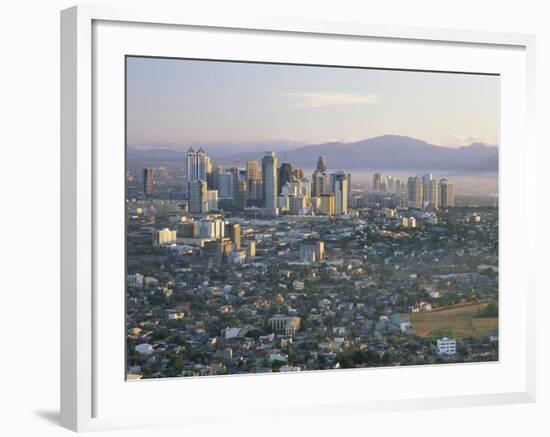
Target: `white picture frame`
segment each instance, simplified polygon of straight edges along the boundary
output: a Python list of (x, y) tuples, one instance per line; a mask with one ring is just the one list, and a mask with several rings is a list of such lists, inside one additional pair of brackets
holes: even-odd
[[(502, 52), (502, 66), (485, 64), (481, 57), (468, 69), (501, 73), (500, 68), (509, 68), (510, 97), (520, 102), (519, 108), (504, 108), (503, 120), (517, 120), (504, 137), (516, 140), (516, 148), (508, 145), (501, 168), (501, 184), (514, 196), (535, 198), (535, 144), (533, 131), (534, 73), (535, 40), (531, 35), (376, 25), (360, 23), (315, 22), (269, 19), (226, 22), (223, 18), (191, 16), (187, 11), (131, 10), (104, 7), (78, 6), (61, 12), (61, 375), (61, 425), (76, 431), (142, 426), (201, 424), (235, 420), (235, 416), (222, 410), (224, 398), (210, 404), (208, 412), (193, 411), (190, 403), (168, 408), (168, 404), (184, 382), (189, 397), (203, 393), (214, 396), (218, 390), (241, 390), (249, 396), (239, 397), (240, 409), (249, 409), (255, 420), (267, 420), (281, 414), (293, 416), (338, 414), (363, 414), (367, 412), (531, 402), (535, 400), (534, 277), (532, 270), (535, 239), (532, 229), (513, 230), (517, 221), (509, 222), (508, 249), (526, 253), (515, 266), (515, 273), (505, 278), (519, 291), (501, 302), (502, 325), (511, 323), (507, 315), (517, 310), (517, 329), (507, 345), (516, 345), (516, 357), (505, 353), (497, 365), (474, 366), (460, 365), (441, 368), (429, 366), (422, 370), (397, 368), (377, 370), (376, 380), (409, 380), (411, 375), (423, 379), (428, 371), (440, 374), (437, 378), (454, 378), (457, 388), (474, 375), (484, 372), (484, 380), (513, 360), (513, 366), (498, 376), (510, 380), (510, 384), (481, 386), (477, 392), (471, 388), (438, 390), (434, 387), (420, 390), (413, 386), (400, 398), (399, 389), (385, 395), (371, 382), (374, 394), (356, 393), (348, 399), (332, 387), (351, 387), (371, 369), (278, 376), (272, 375), (204, 378), (182, 381), (148, 381), (127, 384), (122, 377), (111, 392), (112, 381), (122, 376), (123, 356), (118, 357), (121, 368), (114, 368), (101, 351), (120, 351), (120, 344), (106, 345), (105, 329), (123, 325), (124, 314), (106, 311), (105, 298), (98, 299), (98, 286), (101, 282), (104, 244), (99, 204), (107, 179), (117, 167), (107, 168), (104, 153), (98, 153), (103, 134), (97, 130), (105, 107), (102, 80), (110, 80), (113, 99), (120, 95), (120, 77), (109, 78), (100, 65), (114, 57), (120, 61), (120, 53), (135, 54), (135, 46), (142, 54), (171, 51), (170, 44), (162, 44), (163, 33), (185, 29), (186, 33), (236, 30), (239, 36), (269, 34), (275, 48), (277, 38), (330, 38), (335, 41), (372, 41), (393, 44), (431, 45), (437, 51), (451, 45), (465, 52), (484, 48)], [(249, 395), (285, 386), (317, 387), (322, 384), (329, 388), (323, 397), (316, 394), (295, 404), (285, 405), (276, 391), (268, 402), (251, 401)], [(166, 395), (166, 404), (148, 414), (133, 408), (117, 410), (113, 404), (126, 404), (122, 392), (132, 386), (127, 398)], [(117, 26), (130, 26), (133, 47), (130, 53)], [(535, 207), (529, 206), (516, 220), (532, 220), (535, 216)], [(135, 36), (147, 28), (150, 36), (147, 44)], [(120, 156), (117, 152), (111, 160), (120, 167)], [(500, 208), (509, 208), (512, 204), (503, 200)], [(516, 177), (522, 181), (513, 186), (511, 177)], [(209, 50), (207, 43), (195, 50)], [(508, 171), (517, 162), (515, 174)], [(501, 270), (507, 265), (504, 258)]]

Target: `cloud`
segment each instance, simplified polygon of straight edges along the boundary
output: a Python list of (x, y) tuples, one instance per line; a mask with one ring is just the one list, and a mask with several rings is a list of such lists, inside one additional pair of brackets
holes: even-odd
[(458, 143), (458, 145), (469, 145), (473, 143), (494, 144), (494, 141), (489, 137), (476, 134), (472, 135), (461, 135), (456, 133), (452, 136)]
[(378, 96), (374, 94), (365, 95), (342, 93), (318, 92), (295, 92), (286, 94), (294, 100), (293, 105), (294, 107), (303, 108), (317, 108), (344, 105), (366, 105), (378, 103)]

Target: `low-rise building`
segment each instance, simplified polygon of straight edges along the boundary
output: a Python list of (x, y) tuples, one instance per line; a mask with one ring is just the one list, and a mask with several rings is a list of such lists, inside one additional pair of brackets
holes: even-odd
[(440, 355), (452, 355), (456, 354), (456, 339), (452, 339), (445, 337), (437, 340), (437, 353)]

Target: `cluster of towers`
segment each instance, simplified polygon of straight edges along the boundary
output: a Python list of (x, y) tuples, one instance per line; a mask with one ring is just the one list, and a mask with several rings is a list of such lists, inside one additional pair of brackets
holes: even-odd
[(251, 160), (246, 162), (246, 168), (215, 166), (202, 148), (197, 152), (191, 147), (186, 154), (186, 174), (189, 211), (195, 213), (203, 213), (218, 209), (219, 201), (237, 211), (250, 207), (261, 208), (266, 215), (277, 215), (280, 211), (295, 214), (306, 214), (312, 212), (319, 212), (329, 215), (348, 213), (348, 200), (351, 194), (351, 174), (341, 171), (329, 174), (323, 157), (319, 157), (318, 163), (311, 182), (305, 177), (302, 169), (293, 167), (289, 162), (278, 164), (278, 158), (274, 152), (265, 152), (261, 161)]
[[(351, 173), (342, 171), (328, 173), (324, 157), (319, 157), (310, 182), (301, 168), (293, 168), (289, 162), (283, 162), (279, 167), (277, 155), (273, 152), (265, 152), (261, 161), (253, 160), (247, 161), (245, 168), (230, 166), (225, 167), (214, 165), (202, 147), (196, 151), (191, 147), (186, 153), (185, 174), (189, 213), (205, 213), (219, 210), (223, 201), (223, 207), (238, 211), (250, 207), (261, 208), (266, 215), (276, 215), (280, 212), (302, 215), (313, 213), (319, 213), (332, 216), (346, 214), (351, 196)], [(143, 173), (143, 191), (146, 197), (151, 197), (154, 189), (153, 168), (144, 168)]]
[(390, 176), (384, 176), (380, 173), (375, 173), (373, 177), (373, 192), (378, 193), (403, 193), (405, 190), (405, 184), (398, 178)]
[(375, 173), (373, 177), (372, 189), (374, 193), (406, 193), (407, 206), (415, 209), (429, 208), (433, 209), (454, 207), (454, 186), (451, 182), (444, 178), (439, 181), (433, 178), (432, 174), (426, 174), (419, 176), (409, 177), (406, 184), (391, 176), (384, 176), (380, 173)]
[(444, 209), (454, 206), (454, 185), (445, 178), (438, 181), (433, 178), (431, 174), (427, 174), (422, 176), (409, 177), (407, 184), (407, 206), (411, 208), (430, 208), (435, 209), (440, 208)]

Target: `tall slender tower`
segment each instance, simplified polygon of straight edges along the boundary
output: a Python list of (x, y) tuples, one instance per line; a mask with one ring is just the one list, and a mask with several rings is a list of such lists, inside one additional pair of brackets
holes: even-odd
[(233, 189), (233, 208), (238, 211), (241, 211), (245, 209), (247, 205), (247, 201), (248, 197), (247, 195), (247, 191), (248, 186), (247, 181), (243, 180), (239, 180), (234, 182)]
[(246, 162), (246, 180), (260, 180), (260, 165), (259, 161), (253, 160)]
[(374, 192), (378, 193), (383, 191), (382, 188), (384, 180), (382, 179), (384, 179), (381, 173), (375, 173), (373, 177), (373, 192)]
[(144, 168), (143, 171), (143, 190), (145, 195), (150, 197), (153, 193), (154, 188), (153, 169), (151, 168)]
[(424, 186), (425, 193), (425, 197), (429, 207), (436, 210), (439, 206), (439, 185), (437, 180), (433, 179), (428, 182), (428, 184)]
[(187, 150), (186, 159), (186, 172), (187, 182), (198, 180), (197, 161), (197, 153), (192, 146)]
[(202, 147), (196, 152), (193, 147), (190, 147), (187, 152), (186, 157), (186, 172), (187, 182), (191, 182), (199, 180), (207, 181), (209, 173), (212, 173), (212, 168), (211, 161)]
[(189, 212), (196, 213), (203, 213), (208, 212), (208, 194), (207, 185), (206, 181), (202, 180), (197, 180), (188, 182), (188, 188), (189, 198), (188, 202), (189, 208)]
[(290, 163), (282, 163), (279, 169), (278, 174), (278, 196), (282, 191), (282, 187), (288, 182), (292, 182), (294, 178), (293, 173), (292, 167)]
[(311, 193), (313, 197), (319, 197), (330, 192), (329, 182), (329, 178), (327, 174), (327, 169), (325, 159), (323, 156), (319, 156), (317, 163), (316, 169), (312, 176), (312, 193)]
[(407, 184), (407, 204), (409, 208), (414, 208), (421, 209), (423, 205), (423, 187), (422, 180), (420, 176), (416, 176), (414, 177), (409, 177)]
[(335, 214), (346, 214), (348, 211), (348, 177), (347, 173), (343, 171), (339, 171), (333, 175), (333, 186), (334, 200)]
[(439, 189), (440, 195), (440, 205), (442, 209), (450, 207), (454, 207), (454, 185), (446, 179), (441, 179), (439, 184), (440, 190)]
[(275, 215), (277, 214), (277, 190), (278, 186), (277, 181), (277, 159), (274, 152), (266, 152), (262, 160), (262, 190), (265, 209), (269, 212)]
[(210, 160), (206, 153), (202, 147), (200, 147), (196, 154), (197, 158), (197, 180), (206, 180), (208, 171), (210, 166)]
[(428, 204), (429, 203), (428, 196), (429, 185), (432, 180), (433, 179), (432, 174), (425, 174), (422, 176), (423, 192), (423, 200), (424, 204)]

